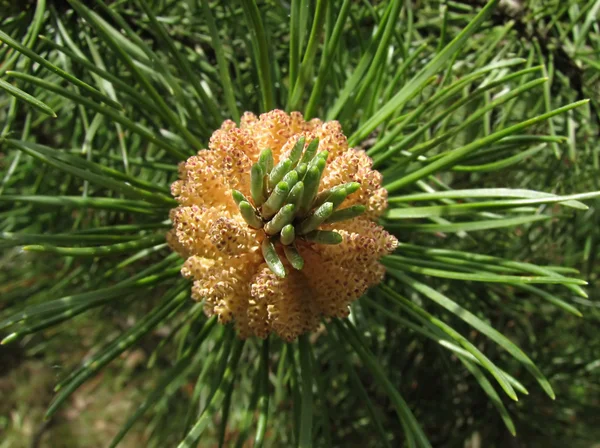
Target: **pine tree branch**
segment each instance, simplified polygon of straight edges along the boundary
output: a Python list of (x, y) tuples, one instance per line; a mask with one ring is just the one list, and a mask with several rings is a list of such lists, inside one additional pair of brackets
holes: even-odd
[[(505, 25), (509, 22), (514, 22), (513, 28), (521, 40), (528, 42), (537, 41), (544, 57), (553, 59), (555, 69), (561, 72), (569, 81), (571, 88), (577, 93), (577, 101), (592, 97), (591, 106), (593, 116), (598, 128), (596, 135), (600, 135), (600, 113), (598, 99), (585, 92), (584, 68), (580, 67), (571, 55), (567, 52), (558, 35), (550, 35), (544, 28), (543, 24), (532, 22), (523, 1), (517, 1), (519, 7), (501, 2), (490, 18), (495, 25)], [(480, 0), (457, 0), (457, 3), (480, 7), (484, 6), (487, 2)]]

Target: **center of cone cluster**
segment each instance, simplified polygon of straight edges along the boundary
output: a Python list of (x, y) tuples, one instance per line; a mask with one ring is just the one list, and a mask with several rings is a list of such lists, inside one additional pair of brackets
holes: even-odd
[(301, 270), (304, 265), (304, 260), (296, 248), (296, 240), (300, 239), (318, 244), (340, 244), (344, 238), (336, 231), (318, 229), (322, 224), (339, 222), (356, 217), (364, 213), (366, 207), (362, 205), (354, 205), (344, 208), (340, 208), (347, 196), (355, 192), (360, 188), (360, 184), (356, 182), (341, 184), (318, 193), (320, 183), (327, 163), (328, 151), (318, 151), (319, 139), (317, 138), (306, 144), (304, 137), (299, 137), (288, 157), (283, 157), (275, 167), (271, 149), (265, 149), (260, 153), (258, 162), (252, 165), (250, 177), (251, 200), (247, 199), (242, 193), (234, 189), (232, 195), (244, 220), (251, 228), (264, 230), (265, 238), (260, 246), (265, 261), (273, 273), (282, 278), (286, 275), (285, 268), (276, 250), (276, 244), (282, 245), (284, 255), (294, 269)]

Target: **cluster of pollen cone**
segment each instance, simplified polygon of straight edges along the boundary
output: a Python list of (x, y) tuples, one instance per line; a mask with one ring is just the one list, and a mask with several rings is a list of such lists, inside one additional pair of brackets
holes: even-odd
[(255, 335), (264, 339), (271, 331), (287, 341), (316, 328), (323, 317), (346, 317), (349, 311), (349, 304), (382, 279), (385, 270), (377, 260), (397, 247), (397, 240), (373, 221), (386, 210), (388, 193), (381, 186), (381, 175), (372, 169), (372, 160), (362, 151), (350, 149), (338, 122), (305, 121), (300, 113), (287, 114), (278, 109), (258, 116), (245, 113), (239, 126), (228, 120), (211, 137), (208, 148), (180, 164), (180, 179), (172, 185), (172, 193), (180, 205), (171, 212), (173, 228), (168, 235), (169, 245), (186, 259), (182, 274), (194, 280), (191, 297), (204, 303), (205, 314), (216, 314), (221, 324), (234, 320), (240, 338)]

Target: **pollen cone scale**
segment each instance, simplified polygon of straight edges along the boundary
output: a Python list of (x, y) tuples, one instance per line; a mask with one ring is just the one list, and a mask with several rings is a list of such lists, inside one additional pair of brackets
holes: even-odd
[(258, 116), (245, 112), (239, 127), (228, 119), (211, 137), (208, 147), (179, 165), (179, 178), (170, 189), (180, 205), (171, 211), (172, 229), (166, 237), (171, 248), (186, 259), (181, 273), (193, 280), (192, 299), (204, 302), (204, 311), (209, 316), (216, 314), (222, 324), (234, 321), (239, 337), (244, 338), (254, 335), (263, 339), (273, 332), (286, 341), (294, 341), (300, 334), (316, 329), (322, 317), (347, 317), (350, 304), (383, 278), (385, 270), (378, 260), (396, 248), (397, 240), (374, 222), (387, 208), (387, 192), (381, 185), (382, 177), (372, 166), (372, 160), (362, 151), (349, 148), (339, 122), (305, 121), (300, 113), (275, 110)]

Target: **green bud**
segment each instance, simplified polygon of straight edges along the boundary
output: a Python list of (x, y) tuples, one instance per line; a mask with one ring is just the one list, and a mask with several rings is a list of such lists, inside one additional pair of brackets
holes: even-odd
[(276, 214), (284, 203), (290, 191), (289, 185), (285, 182), (278, 183), (269, 197), (263, 205), (261, 211), (264, 219), (269, 219)]
[(321, 244), (333, 245), (340, 244), (343, 240), (342, 235), (334, 231), (315, 230), (311, 232), (304, 236), (305, 240)]
[(321, 159), (325, 160), (326, 163), (329, 153), (328, 151), (322, 151), (313, 158), (308, 164), (308, 165), (309, 170), (311, 167), (316, 165), (319, 161)]
[(283, 159), (274, 167), (269, 175), (268, 180), (268, 188), (273, 189), (275, 185), (277, 185), (290, 170), (292, 166), (292, 162), (288, 159)]
[(288, 246), (284, 246), (284, 252), (287, 259), (295, 270), (302, 270), (304, 265), (304, 261), (302, 257), (297, 250), (295, 246), (290, 245)]
[(345, 200), (348, 195), (347, 191), (345, 188), (341, 188), (332, 193), (327, 200), (327, 202), (331, 202), (333, 204), (333, 208), (335, 209)]
[(348, 183), (343, 185), (343, 186), (346, 190), (348, 195), (350, 195), (359, 190), (361, 186), (361, 184), (357, 182), (352, 182)]
[(291, 189), (299, 180), (299, 174), (295, 171), (293, 170), (286, 174), (282, 180), (282, 182), (286, 182)]
[(261, 248), (263, 256), (268, 266), (272, 272), (276, 275), (281, 278), (285, 278), (286, 272), (282, 262), (279, 257), (274, 246), (273, 241), (269, 238), (265, 238), (262, 243)]
[(264, 227), (266, 234), (270, 235), (274, 235), (280, 232), (284, 227), (292, 222), (295, 216), (295, 205), (289, 204), (282, 207), (275, 215)]
[(267, 148), (267, 149), (262, 150), (259, 156), (258, 163), (263, 169), (264, 175), (268, 175), (273, 168), (274, 161), (271, 149)]
[(351, 219), (361, 215), (365, 212), (366, 208), (364, 205), (355, 205), (333, 212), (325, 222), (328, 223), (333, 223)]
[(297, 226), (297, 230), (299, 235), (303, 235), (308, 233), (314, 230), (329, 218), (333, 212), (333, 204), (330, 202), (326, 202), (326, 203), (317, 208), (314, 212), (305, 219)]
[(311, 208), (317, 193), (321, 179), (322, 174), (326, 164), (324, 159), (320, 158), (316, 164), (308, 170), (304, 180), (304, 194), (298, 212), (300, 216), (304, 216)]
[(232, 197), (237, 205), (239, 206), (239, 204), (243, 201), (249, 202), (246, 198), (240, 191), (233, 189), (232, 192)]
[(294, 241), (295, 237), (295, 229), (293, 225), (292, 224), (288, 224), (282, 228), (280, 235), (280, 242), (284, 245), (288, 245), (292, 243)]
[(297, 164), (302, 154), (303, 148), (304, 150), (305, 141), (305, 137), (303, 136), (298, 139), (291, 152), (290, 151), (289, 159), (292, 163), (292, 165), (294, 168)]
[(319, 140), (320, 139), (316, 138), (310, 142), (305, 151), (300, 161), (300, 163), (307, 163), (311, 161), (315, 155), (318, 148), (319, 142)]
[(299, 164), (295, 169), (296, 172), (298, 173), (300, 181), (301, 180), (303, 180), (306, 174), (308, 166), (306, 165), (308, 164), (302, 163), (304, 164)]
[(244, 219), (250, 227), (257, 229), (261, 229), (263, 227), (263, 223), (256, 211), (252, 205), (246, 201), (242, 201), (238, 206), (241, 214)]
[(264, 186), (264, 172), (262, 166), (257, 163), (252, 166), (251, 171), (251, 195), (253, 200), (256, 207), (259, 207), (263, 203), (265, 199)]
[(292, 189), (291, 189), (289, 194), (286, 200), (286, 203), (291, 204), (296, 204), (296, 211), (300, 205), (301, 199), (304, 193), (304, 184), (301, 180), (300, 182), (296, 183)]
[[(337, 201), (340, 197), (338, 191), (345, 191), (345, 195), (343, 199), (348, 196), (357, 191), (361, 187), (360, 183), (356, 182), (352, 182), (348, 183), (342, 184), (329, 189), (325, 190), (318, 194), (314, 202), (314, 206), (318, 206), (326, 202), (334, 202), (334, 208), (335, 208), (342, 203)], [(338, 194), (332, 197), (336, 192)]]

